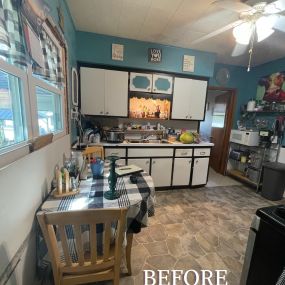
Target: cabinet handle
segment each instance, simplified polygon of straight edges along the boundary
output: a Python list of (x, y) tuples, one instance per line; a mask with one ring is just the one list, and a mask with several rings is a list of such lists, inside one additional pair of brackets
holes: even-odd
[(150, 87), (148, 87), (147, 90), (150, 91)]
[(189, 116), (190, 120), (192, 117), (193, 116)]
[(120, 154), (117, 152), (113, 153), (115, 152), (111, 153), (112, 156), (118, 156)]
[(155, 164), (156, 162), (157, 161), (153, 161), (152, 164)]
[(200, 152), (200, 155), (205, 155), (205, 152)]
[(199, 161), (197, 160), (195, 161), (196, 165)]
[(103, 111), (101, 111), (100, 114), (103, 114)]
[(191, 164), (192, 162), (192, 160), (189, 160), (188, 163)]
[(106, 114), (109, 114), (109, 112), (106, 112)]
[(146, 164), (149, 164), (149, 161), (146, 161)]
[(187, 155), (187, 152), (182, 152), (181, 155)]
[(188, 117), (189, 116), (186, 116), (186, 120)]
[(154, 91), (156, 91), (155, 87), (153, 90)]

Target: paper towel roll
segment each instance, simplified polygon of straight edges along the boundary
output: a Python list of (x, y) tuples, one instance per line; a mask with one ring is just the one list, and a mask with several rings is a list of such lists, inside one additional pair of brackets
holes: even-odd
[(247, 105), (247, 111), (254, 111), (256, 102), (252, 100), (253, 101), (249, 101)]

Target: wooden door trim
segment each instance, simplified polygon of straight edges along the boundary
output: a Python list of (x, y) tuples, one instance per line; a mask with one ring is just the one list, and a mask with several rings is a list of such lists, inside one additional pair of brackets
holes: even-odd
[(230, 135), (233, 124), (234, 113), (234, 109), (236, 104), (236, 89), (232, 88), (222, 87), (218, 87), (210, 86), (209, 85), (208, 90), (213, 90), (228, 91), (230, 98), (227, 112), (225, 128), (225, 134), (223, 139), (223, 143), (224, 147), (221, 156), (221, 163), (220, 172), (224, 174), (226, 173), (228, 156), (228, 152), (230, 143), (229, 141), (230, 139)]

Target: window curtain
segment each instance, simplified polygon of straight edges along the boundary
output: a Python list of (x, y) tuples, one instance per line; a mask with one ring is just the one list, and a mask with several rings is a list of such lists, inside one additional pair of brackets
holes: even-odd
[(49, 36), (45, 31), (43, 28), (40, 34), (40, 39), (42, 50), (44, 61), (44, 66), (42, 66), (42, 67), (35, 63), (33, 65), (33, 73), (38, 75), (51, 82), (59, 86), (59, 87), (63, 86), (64, 82), (63, 70), (61, 56), (61, 52), (58, 47), (57, 47)]
[(28, 62), (28, 58), (24, 39), (22, 26), (20, 14), (19, 15), (20, 1), (18, 0), (0, 0), (0, 56), (9, 63), (17, 65), (26, 66)]

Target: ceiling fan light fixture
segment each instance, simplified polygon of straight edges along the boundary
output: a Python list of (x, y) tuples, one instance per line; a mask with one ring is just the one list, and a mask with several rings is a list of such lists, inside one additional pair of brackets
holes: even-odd
[(258, 29), (257, 27), (257, 41), (260, 42), (267, 38), (274, 33), (274, 30), (272, 29)]
[(237, 43), (244, 45), (248, 45), (252, 34), (253, 28), (253, 26), (251, 22), (245, 22), (240, 25), (236, 26), (233, 30), (233, 34), (235, 38)]
[(273, 27), (276, 22), (276, 18), (278, 18), (274, 15), (270, 15), (272, 16), (263, 16), (258, 19), (257, 18), (256, 25), (257, 41), (260, 42), (267, 38), (274, 33)]

